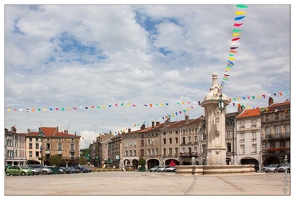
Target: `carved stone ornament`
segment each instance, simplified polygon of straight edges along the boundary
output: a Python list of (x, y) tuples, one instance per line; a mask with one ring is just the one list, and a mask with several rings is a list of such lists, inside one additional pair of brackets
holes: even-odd
[(215, 150), (215, 152), (217, 155), (222, 151), (219, 150)]

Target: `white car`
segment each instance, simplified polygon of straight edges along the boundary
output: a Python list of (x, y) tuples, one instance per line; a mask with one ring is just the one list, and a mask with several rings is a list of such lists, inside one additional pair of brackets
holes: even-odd
[(272, 172), (277, 172), (277, 166), (278, 168), (279, 164), (271, 164), (269, 165), (268, 165), (262, 168), (262, 171), (267, 172), (265, 173)]

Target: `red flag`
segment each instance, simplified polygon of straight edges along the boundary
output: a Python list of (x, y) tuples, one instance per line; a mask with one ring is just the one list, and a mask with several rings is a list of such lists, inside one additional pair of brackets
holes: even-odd
[(282, 96), (282, 92), (279, 92), (280, 96)]
[(242, 23), (234, 23), (235, 28), (236, 27), (238, 27), (244, 24)]
[(233, 38), (232, 41), (236, 41), (240, 39), (241, 38)]
[(152, 107), (152, 104), (150, 104), (150, 107)]
[(263, 94), (262, 95), (265, 99), (265, 95)]

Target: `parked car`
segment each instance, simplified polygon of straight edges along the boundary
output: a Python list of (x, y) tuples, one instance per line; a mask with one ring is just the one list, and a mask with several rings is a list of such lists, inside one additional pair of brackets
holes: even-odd
[(160, 172), (165, 172), (165, 169), (171, 166), (167, 165), (164, 165), (166, 166), (161, 166), (155, 171)]
[(43, 166), (42, 168), (41, 166), (40, 173), (40, 174), (47, 175), (53, 174), (53, 170), (45, 166)]
[(81, 173), (81, 170), (77, 169), (73, 167), (69, 167), (72, 171), (72, 173)]
[(159, 167), (160, 166), (155, 166), (151, 168), (148, 170), (151, 172), (156, 172), (156, 171)]
[(290, 173), (290, 164), (289, 163), (285, 163), (283, 164), (278, 167), (277, 168), (277, 172), (285, 172)]
[(46, 166), (46, 168), (48, 168), (52, 170), (53, 172), (53, 174), (64, 174), (64, 170), (59, 167), (50, 166)]
[(6, 175), (8, 176), (13, 175), (21, 175), (23, 176), (28, 175), (32, 175), (32, 171), (28, 168), (27, 167), (19, 166), (13, 165), (15, 166), (9, 166), (6, 171)]
[(84, 167), (80, 166), (76, 166), (73, 168), (78, 169), (82, 172), (85, 173), (89, 173), (90, 171), (90, 170)]
[(71, 169), (72, 168), (66, 167), (61, 167), (59, 168), (63, 170), (65, 174), (69, 174), (73, 173)]
[(39, 170), (36, 169), (29, 166), (25, 166), (32, 171), (32, 175), (39, 175)]
[(267, 172), (265, 173), (272, 172), (277, 172), (277, 166), (278, 168), (279, 164), (271, 164), (269, 165), (268, 165), (262, 168), (262, 171)]
[(174, 166), (170, 166), (166, 168), (163, 170), (166, 172), (175, 172), (176, 171), (176, 167)]

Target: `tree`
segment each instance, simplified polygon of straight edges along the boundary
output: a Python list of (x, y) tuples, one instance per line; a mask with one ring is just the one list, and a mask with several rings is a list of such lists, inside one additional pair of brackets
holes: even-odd
[(141, 167), (145, 167), (146, 163), (146, 160), (144, 158), (140, 157), (138, 163), (138, 165), (141, 165)]
[(53, 155), (49, 157), (48, 162), (51, 164), (49, 165), (60, 166), (62, 162), (62, 160), (61, 156), (57, 155)]
[(81, 156), (79, 159), (79, 164), (82, 165), (86, 165), (88, 162), (86, 158)]

